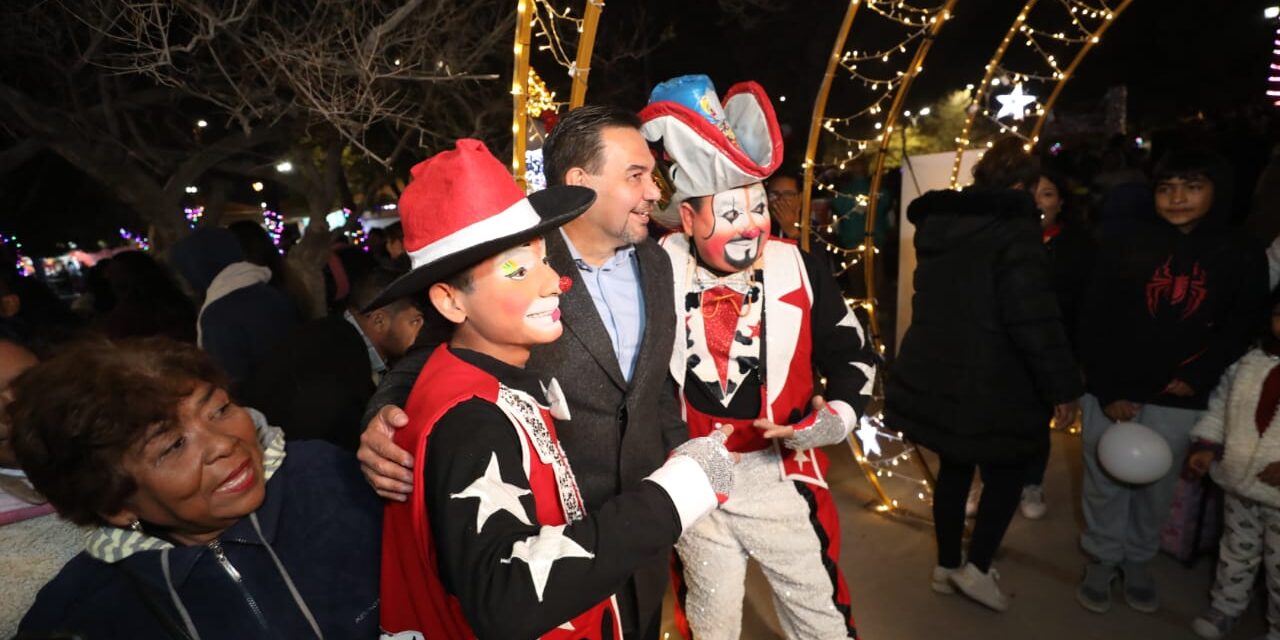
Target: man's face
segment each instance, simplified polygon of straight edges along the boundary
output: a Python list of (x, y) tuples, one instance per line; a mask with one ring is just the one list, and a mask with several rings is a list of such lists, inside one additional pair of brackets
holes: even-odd
[(402, 356), (413, 345), (424, 322), (424, 316), (421, 310), (411, 303), (389, 305), (375, 310), (369, 314), (372, 326), (370, 338), (382, 357), (388, 360), (394, 360)]
[(681, 210), (684, 232), (691, 237), (701, 259), (709, 266), (718, 271), (730, 273), (750, 268), (760, 256), (765, 242), (769, 236), (769, 215), (764, 187), (760, 182), (744, 187), (721, 192), (703, 200), (697, 210), (688, 202), (682, 203)]
[(402, 239), (389, 238), (386, 242), (386, 248), (388, 253), (391, 258), (396, 259), (405, 253)]
[(1189, 233), (1208, 213), (1212, 207), (1214, 195), (1214, 184), (1205, 176), (1192, 176), (1187, 178), (1171, 178), (1162, 180), (1156, 184), (1154, 199), (1156, 211), (1160, 217), (1184, 233)]
[(547, 263), (543, 240), (539, 239), (524, 245), (507, 250), (478, 264), (472, 271), (472, 282), (469, 289), (456, 289), (444, 283), (434, 284), (429, 294), (432, 301), (444, 316), (458, 325), (451, 344), (481, 352), (511, 364), (522, 366), (527, 357), (528, 349), (534, 345), (554, 342), (563, 332), (559, 311), (560, 277)]
[(596, 227), (599, 236), (609, 238), (617, 248), (643, 241), (648, 235), (647, 225), (649, 216), (661, 194), (652, 176), (654, 161), (643, 135), (636, 129), (625, 127), (607, 127), (600, 131), (602, 164), (598, 174), (582, 173), (580, 184), (591, 188), (597, 193), (597, 200), (574, 224)]
[(37, 359), (30, 351), (12, 342), (0, 340), (0, 467), (15, 468), (19, 466), (11, 442), (11, 429), (5, 410), (8, 403), (12, 400), (11, 387), (17, 377), (37, 364)]
[(801, 233), (800, 224), (800, 213), (802, 202), (800, 196), (799, 186), (796, 180), (790, 176), (779, 176), (770, 180), (767, 187), (768, 208), (773, 217), (778, 221), (780, 231), (785, 238), (798, 239)]

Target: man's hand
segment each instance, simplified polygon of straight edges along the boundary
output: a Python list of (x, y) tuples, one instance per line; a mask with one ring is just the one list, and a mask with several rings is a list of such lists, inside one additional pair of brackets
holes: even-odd
[(1204, 449), (1192, 453), (1187, 457), (1185, 467), (1185, 475), (1192, 479), (1198, 479), (1208, 472), (1215, 455), (1213, 451), (1208, 449)]
[(366, 427), (360, 438), (360, 445), (357, 455), (367, 482), (385, 499), (404, 502), (412, 490), (413, 474), (413, 457), (394, 443), (392, 439), (396, 430), (407, 425), (409, 418), (403, 410), (393, 405), (387, 405), (381, 409)]
[(822, 396), (815, 396), (812, 401), (813, 412), (795, 425), (778, 425), (764, 418), (756, 419), (753, 423), (754, 427), (763, 431), (763, 437), (767, 439), (782, 439), (784, 446), (796, 450), (803, 450), (835, 443), (843, 439), (847, 433), (844, 421), (838, 413), (829, 407)]
[(1183, 381), (1178, 379), (1173, 379), (1162, 392), (1165, 394), (1182, 397), (1190, 397), (1194, 396), (1196, 392), (1190, 385)]
[(1126, 422), (1135, 419), (1142, 405), (1126, 400), (1117, 400), (1105, 406), (1103, 409), (1105, 415), (1114, 422)]
[(1054, 410), (1053, 423), (1059, 427), (1064, 428), (1073, 423), (1079, 410), (1079, 404), (1077, 399), (1072, 401), (1056, 405)]
[(1257, 476), (1259, 480), (1273, 487), (1280, 487), (1280, 462), (1272, 462), (1263, 469)]

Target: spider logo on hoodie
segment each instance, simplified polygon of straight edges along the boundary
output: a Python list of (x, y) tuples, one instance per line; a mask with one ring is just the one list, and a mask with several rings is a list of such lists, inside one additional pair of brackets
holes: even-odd
[(1183, 307), (1179, 320), (1187, 318), (1198, 310), (1208, 294), (1207, 275), (1198, 262), (1194, 263), (1189, 274), (1172, 274), (1171, 257), (1169, 257), (1153, 274), (1146, 286), (1146, 297), (1148, 312), (1154, 318), (1162, 301), (1173, 307)]

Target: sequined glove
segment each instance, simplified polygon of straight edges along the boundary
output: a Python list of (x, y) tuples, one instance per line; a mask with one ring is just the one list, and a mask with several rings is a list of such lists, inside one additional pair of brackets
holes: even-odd
[(786, 447), (793, 450), (805, 450), (837, 443), (848, 437), (849, 430), (844, 420), (831, 405), (826, 405), (819, 408), (798, 423), (793, 425), (793, 437), (782, 439), (782, 444)]
[(727, 437), (722, 431), (716, 431), (707, 436), (691, 439), (674, 449), (671, 454), (672, 458), (682, 456), (690, 458), (701, 467), (717, 497), (718, 502), (722, 503), (726, 500), (733, 486), (734, 460), (724, 444)]

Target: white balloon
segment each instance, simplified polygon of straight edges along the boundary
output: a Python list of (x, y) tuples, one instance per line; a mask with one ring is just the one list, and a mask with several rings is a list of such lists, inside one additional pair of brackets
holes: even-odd
[(1166, 440), (1150, 428), (1134, 422), (1122, 422), (1110, 426), (1103, 434), (1098, 444), (1097, 458), (1104, 470), (1118, 480), (1132, 484), (1148, 484), (1166, 476), (1172, 465), (1172, 453)]

